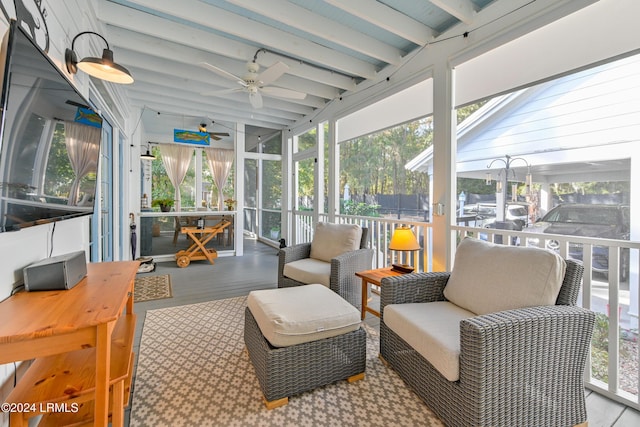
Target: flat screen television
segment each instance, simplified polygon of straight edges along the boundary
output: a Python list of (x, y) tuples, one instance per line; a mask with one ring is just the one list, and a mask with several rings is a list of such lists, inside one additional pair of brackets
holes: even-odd
[(19, 230), (25, 227), (93, 214), (101, 136), (102, 118), (88, 103), (49, 58), (13, 20), (3, 42), (0, 64), (4, 62), (1, 98), (0, 165), (0, 232)]

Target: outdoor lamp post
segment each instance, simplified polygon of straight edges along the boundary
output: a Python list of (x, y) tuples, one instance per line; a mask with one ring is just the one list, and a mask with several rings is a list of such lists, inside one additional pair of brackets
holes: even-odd
[[(513, 178), (516, 178), (515, 171), (510, 167), (514, 162), (519, 161), (523, 162), (527, 167), (527, 174), (525, 179), (526, 193), (530, 195), (532, 183), (531, 166), (524, 158), (505, 155), (505, 158), (497, 158), (492, 160), (486, 167), (490, 169), (495, 162), (501, 162), (504, 164), (504, 168), (498, 173), (498, 178), (496, 182), (496, 192), (500, 197), (501, 200), (496, 200), (496, 206), (502, 205), (502, 209), (496, 211), (496, 221), (504, 221), (506, 217), (507, 202), (506, 197), (509, 174), (511, 170)], [(490, 184), (491, 180), (491, 176), (490, 172), (487, 172), (486, 177), (487, 184)], [(513, 188), (514, 197), (516, 187)]]

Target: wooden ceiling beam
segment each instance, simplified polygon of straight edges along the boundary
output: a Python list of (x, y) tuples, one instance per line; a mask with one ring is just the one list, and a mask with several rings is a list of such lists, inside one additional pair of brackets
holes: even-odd
[(316, 37), (347, 48), (389, 64), (398, 64), (404, 54), (401, 50), (389, 45), (349, 27), (317, 14), (306, 8), (298, 6), (290, 2), (281, 0), (272, 0), (268, 2), (251, 0), (227, 0), (227, 2), (267, 17), (290, 27), (303, 31)]
[(286, 32), (203, 2), (176, 2), (172, 0), (131, 0), (131, 3), (172, 16), (174, 20), (188, 22), (228, 34), (237, 38), (255, 43), (256, 47), (264, 47), (283, 52), (290, 56), (321, 65), (327, 69), (337, 71), (362, 78), (373, 78), (376, 74), (377, 70), (374, 65), (365, 61), (356, 59), (346, 54), (319, 45), (310, 41)]
[(326, 2), (352, 15), (357, 17), (418, 45), (423, 46), (438, 35), (436, 31), (386, 5), (375, 0), (323, 0)]

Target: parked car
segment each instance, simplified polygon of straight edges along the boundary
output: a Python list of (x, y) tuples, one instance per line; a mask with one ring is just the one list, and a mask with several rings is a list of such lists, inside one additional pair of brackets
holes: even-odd
[[(513, 222), (517, 225), (516, 229), (522, 229), (528, 225), (528, 204), (524, 203), (511, 202), (507, 204), (505, 215), (505, 221)], [(496, 220), (497, 208), (495, 204), (478, 203), (476, 210), (476, 227), (493, 228)]]
[[(553, 208), (539, 221), (532, 225), (527, 231), (551, 234), (557, 234), (574, 236), (595, 237), (607, 239), (629, 240), (630, 234), (629, 206), (594, 204), (562, 204)], [(593, 246), (593, 253), (592, 268), (596, 272), (608, 275), (609, 267), (609, 261), (608, 248), (603, 246)], [(621, 252), (621, 263), (620, 276), (621, 280), (627, 280), (629, 271), (629, 250), (624, 248)], [(574, 259), (582, 260), (582, 244), (569, 243), (568, 256)], [(558, 241), (551, 239), (546, 241), (546, 248), (558, 250), (559, 246)], [(527, 244), (538, 246), (539, 242), (537, 239), (527, 238)]]

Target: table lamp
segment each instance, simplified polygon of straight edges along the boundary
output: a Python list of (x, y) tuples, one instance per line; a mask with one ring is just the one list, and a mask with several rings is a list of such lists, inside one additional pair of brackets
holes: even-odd
[[(410, 227), (404, 226), (396, 228), (390, 242), (389, 247), (390, 250), (399, 251), (413, 251), (421, 249), (416, 237)], [(411, 273), (414, 269), (411, 265), (405, 264), (397, 264), (393, 263), (391, 270), (401, 273)]]

